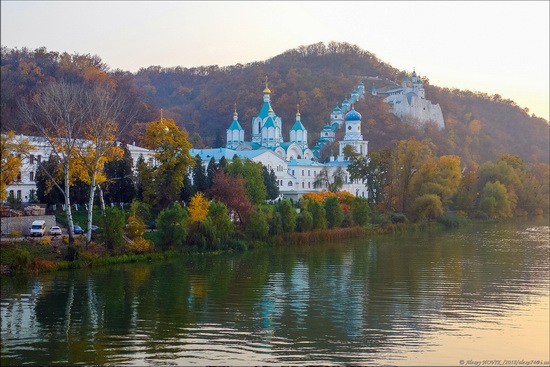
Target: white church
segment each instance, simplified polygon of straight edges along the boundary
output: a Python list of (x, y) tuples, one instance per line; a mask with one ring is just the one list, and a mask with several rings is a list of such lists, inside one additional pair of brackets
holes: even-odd
[[(282, 134), (282, 118), (277, 116), (271, 104), (271, 92), (267, 85), (263, 91), (263, 103), (258, 116), (252, 118), (251, 125), (251, 141), (244, 141), (245, 132), (238, 120), (238, 114), (236, 108), (233, 114), (233, 119), (229, 127), (226, 131), (226, 147), (207, 149), (191, 149), (190, 154), (194, 157), (199, 155), (206, 166), (213, 156), (217, 162), (223, 157), (230, 161), (236, 155), (243, 159), (250, 159), (255, 162), (259, 162), (275, 172), (280, 192), (287, 198), (298, 200), (304, 193), (326, 191), (328, 186), (315, 187), (314, 183), (322, 170), (326, 169), (331, 180), (334, 174), (339, 172), (343, 175), (344, 183), (342, 190), (360, 197), (368, 197), (365, 183), (351, 180), (347, 171), (347, 166), (351, 163), (344, 158), (344, 147), (351, 144), (356, 151), (365, 156), (368, 154), (368, 142), (364, 140), (361, 131), (361, 114), (354, 109), (353, 104), (363, 98), (364, 92), (364, 86), (362, 82), (352, 93), (349, 100), (344, 100), (341, 108), (337, 106), (330, 115), (330, 122), (321, 132), (319, 142), (312, 151), (308, 146), (308, 130), (304, 127), (299, 110), (297, 110), (294, 123), (289, 132), (289, 139), (285, 141)], [(339, 142), (339, 155), (331, 158), (329, 163), (319, 163), (316, 158), (324, 145), (335, 140), (335, 131), (342, 126), (345, 130), (345, 135), (343, 140)]]
[(429, 100), (426, 99), (425, 90), (421, 80), (413, 69), (413, 73), (402, 80), (401, 87), (389, 86), (378, 88), (373, 84), (371, 93), (375, 96), (385, 96), (384, 101), (390, 105), (392, 113), (404, 121), (419, 126), (429, 122), (434, 122), (439, 129), (443, 129), (445, 126), (441, 108), (438, 104), (434, 104)]

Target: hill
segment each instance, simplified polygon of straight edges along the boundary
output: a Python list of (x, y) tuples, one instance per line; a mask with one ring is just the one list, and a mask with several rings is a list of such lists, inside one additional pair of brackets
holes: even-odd
[[(225, 140), (225, 129), (231, 124), (235, 102), (241, 124), (249, 135), (251, 118), (257, 115), (261, 106), (265, 77), (268, 76), (273, 108), (283, 121), (283, 134), (288, 135), (299, 103), (302, 121), (308, 130), (310, 145), (315, 145), (319, 132), (328, 121), (330, 112), (362, 81), (369, 92), (373, 78), (398, 82), (407, 74), (381, 61), (374, 55), (354, 45), (332, 42), (326, 45), (319, 43), (292, 49), (265, 61), (223, 67), (205, 66), (191, 68), (150, 66), (141, 69), (135, 74), (120, 70), (111, 71), (97, 56), (49, 52), (44, 48), (35, 50), (2, 48), (1, 71), (2, 130), (13, 129), (19, 132), (32, 133), (23, 121), (17, 121), (17, 99), (29, 97), (39, 86), (52, 80), (62, 78), (76, 81), (105, 75), (139, 101), (139, 118), (125, 137), (129, 141), (138, 140), (145, 123), (159, 118), (162, 107), (164, 117), (172, 118), (189, 131), (196, 146), (216, 146)], [(516, 154), (528, 162), (549, 162), (549, 122), (530, 115), (510, 100), (503, 100), (500, 96), (438, 87), (429, 84), (429, 79), (423, 78), (427, 98), (441, 106), (447, 128), (440, 131), (430, 125), (419, 130), (402, 122), (389, 111), (389, 106), (380, 98), (366, 93), (365, 99), (354, 107), (363, 115), (363, 133), (371, 149), (382, 149), (412, 136), (432, 139), (437, 154), (455, 154), (461, 156), (464, 162), (494, 160), (503, 152)]]

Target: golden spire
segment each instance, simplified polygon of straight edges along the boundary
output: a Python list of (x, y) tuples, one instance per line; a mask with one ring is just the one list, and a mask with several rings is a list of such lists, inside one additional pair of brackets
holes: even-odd
[(296, 115), (297, 117), (300, 116), (299, 105), (298, 103), (297, 106), (297, 111)]
[(266, 75), (265, 80), (265, 89), (263, 91), (264, 94), (270, 94), (271, 92), (269, 88), (268, 87), (268, 78)]
[(236, 103), (234, 103), (234, 117), (237, 117), (238, 115), (236, 105)]

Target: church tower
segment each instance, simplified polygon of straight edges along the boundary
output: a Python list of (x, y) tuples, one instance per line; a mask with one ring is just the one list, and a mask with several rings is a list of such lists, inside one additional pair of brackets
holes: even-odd
[(301, 116), (299, 110), (299, 105), (297, 105), (296, 121), (290, 131), (290, 143), (294, 142), (299, 145), (303, 149), (307, 149), (308, 142), (307, 141), (307, 130), (301, 122)]
[(227, 148), (232, 149), (236, 149), (240, 144), (244, 143), (244, 130), (238, 121), (238, 114), (236, 108), (236, 103), (235, 105), (235, 109), (232, 123), (226, 131), (227, 137)]
[(363, 137), (361, 133), (361, 114), (355, 110), (353, 104), (351, 109), (345, 116), (345, 133), (344, 140), (339, 142), (339, 160), (343, 160), (344, 156), (344, 149), (346, 145), (350, 145), (354, 147), (356, 152), (362, 155), (367, 155), (368, 151), (368, 142), (363, 140)]

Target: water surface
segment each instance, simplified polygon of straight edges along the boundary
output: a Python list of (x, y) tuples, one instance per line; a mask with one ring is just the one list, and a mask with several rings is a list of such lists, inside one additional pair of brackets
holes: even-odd
[(549, 299), (550, 237), (548, 220), (543, 218), (503, 224), (487, 223), (456, 231), (367, 238), (344, 242), (282, 247), (251, 251), (247, 253), (196, 257), (165, 262), (135, 264), (2, 279), (1, 302), (1, 365), (39, 364), (196, 365), (370, 365), (460, 365), (460, 361), (515, 360), (549, 362)]

